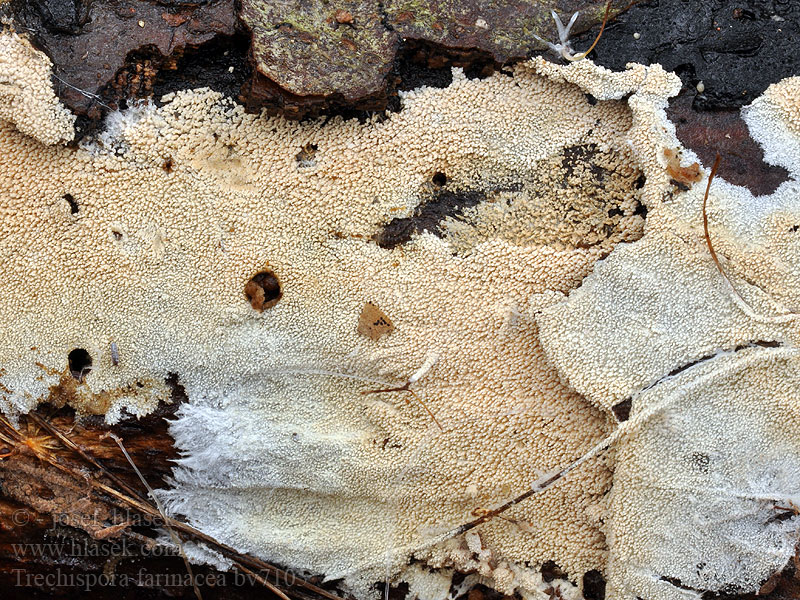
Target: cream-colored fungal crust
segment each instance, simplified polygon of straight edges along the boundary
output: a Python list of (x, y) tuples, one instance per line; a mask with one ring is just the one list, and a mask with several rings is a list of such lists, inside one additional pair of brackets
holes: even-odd
[[(519, 586), (516, 572), (552, 559), (577, 579), (586, 570), (603, 567), (606, 546), (598, 527), (610, 474), (601, 458), (550, 492), (480, 529), (477, 552), (464, 540), (426, 548), (439, 532), (471, 519), (473, 512), (524, 490), (536, 473), (568, 463), (608, 432), (608, 419), (561, 383), (542, 355), (532, 314), (578, 284), (609, 245), (557, 247), (487, 236), (462, 257), (449, 242), (426, 233), (391, 251), (370, 241), (391, 219), (412, 214), (435, 172), (446, 172), (450, 190), (519, 189), (518, 201), (531, 203), (528, 182), (546, 160), (582, 143), (628, 160), (625, 137), (631, 117), (623, 103), (603, 102), (591, 107), (577, 86), (549, 82), (523, 66), (514, 75), (473, 82), (458, 74), (450, 88), (407, 94), (403, 111), (382, 122), (294, 123), (252, 116), (208, 91), (180, 93), (161, 109), (140, 108), (118, 116), (98, 143), (77, 150), (44, 146), (7, 126), (2, 133), (2, 303), (7, 321), (2, 340), (4, 408), (25, 411), (54, 389), (81, 410), (106, 412), (112, 420), (123, 406), (141, 414), (163, 395), (162, 379), (177, 373), (191, 400), (172, 429), (186, 457), (170, 498), (172, 507), (221, 540), (290, 566), (368, 581), (382, 579), (387, 563), (393, 573), (413, 554), (441, 567), (479, 565), (482, 574), (509, 592)], [(258, 313), (243, 295), (248, 279), (266, 268), (280, 280), (283, 296), (276, 305)], [(376, 341), (357, 333), (359, 316), (368, 301), (390, 318), (396, 330)], [(78, 347), (92, 356), (92, 370), (74, 377), (67, 369), (67, 354)], [(406, 392), (362, 393), (404, 384), (423, 364), (429, 367), (414, 384), (420, 403)], [(580, 213), (585, 202), (605, 202), (574, 193), (570, 200)], [(298, 159), (304, 148), (315, 146), (313, 161)], [(422, 403), (445, 429), (440, 431)]]
[[(746, 110), (746, 119), (756, 138), (765, 143), (766, 157), (777, 162), (776, 138), (784, 145), (781, 160), (794, 176), (770, 196), (755, 198), (746, 190), (715, 178), (707, 201), (708, 233), (725, 275), (714, 262), (703, 230), (703, 206), (706, 178), (685, 193), (657, 183), (659, 176), (651, 162), (642, 161), (647, 181), (642, 197), (649, 207), (644, 237), (632, 243), (618, 245), (565, 301), (544, 308), (537, 321), (546, 355), (566, 383), (605, 411), (627, 401), (632, 405), (631, 419), (617, 447), (611, 499), (606, 518), (609, 548), (608, 597), (614, 599), (668, 600), (699, 595), (695, 590), (753, 592), (792, 555), (798, 539), (797, 518), (775, 521), (775, 505), (788, 506), (800, 496), (800, 453), (798, 375), (800, 365), (800, 186), (797, 181), (798, 115), (780, 107), (793, 82), (778, 84)], [(658, 148), (672, 148), (678, 145), (670, 126), (663, 127)]]
[(448, 217), (443, 224), (447, 239), (459, 252), (468, 253), (475, 244), (493, 239), (502, 239), (517, 245), (544, 245), (557, 249), (595, 248), (609, 252), (619, 241), (634, 241), (642, 236), (644, 224), (639, 196), (644, 179), (629, 149), (602, 152), (592, 145), (571, 146), (557, 155), (539, 162), (532, 178), (525, 182), (524, 190), (506, 191), (500, 190), (458, 218)]
[[(577, 286), (615, 241), (640, 236), (637, 191), (620, 189), (639, 177), (629, 136), (650, 129), (623, 101), (588, 102), (582, 88), (538, 75), (542, 60), (478, 82), (456, 72), (452, 86), (406, 93), (403, 110), (382, 120), (299, 123), (249, 115), (211, 91), (184, 92), (167, 98), (162, 108), (144, 106), (110, 117), (108, 132), (77, 150), (43, 145), (6, 125), (0, 134), (0, 183), (3, 217), (0, 221), (3, 327), (0, 349), (4, 409), (26, 411), (52, 391), (84, 412), (105, 412), (112, 421), (123, 407), (142, 414), (164, 395), (163, 378), (176, 373), (190, 398), (172, 429), (184, 458), (168, 503), (208, 533), (236, 547), (289, 566), (345, 578), (366, 596), (367, 584), (398, 574), (412, 556), (433, 566), (476, 570), (498, 589), (534, 593), (546, 587), (537, 568), (553, 559), (576, 582), (587, 569), (603, 569), (607, 549), (600, 526), (610, 479), (607, 455), (590, 462), (551, 489), (463, 537), (434, 545), (440, 534), (507, 497), (521, 493), (538, 474), (569, 463), (610, 432), (610, 419), (561, 382), (540, 347), (535, 314)], [(503, 193), (504, 202), (525, 207), (509, 218), (535, 219), (538, 209), (595, 215), (591, 228), (573, 220), (575, 236), (553, 215), (545, 233), (523, 223), (510, 234), (492, 233), (486, 222), (496, 218), (479, 208), (466, 219), (479, 234), (461, 254), (457, 243), (425, 233), (389, 251), (371, 240), (393, 219), (411, 216), (429, 192), (435, 172), (445, 172), (449, 192)], [(592, 148), (589, 158), (573, 157), (568, 181), (533, 191), (544, 167), (578, 148)], [(387, 317), (395, 329), (374, 339), (359, 332), (359, 318), (368, 302)], [(635, 95), (644, 72), (639, 70), (597, 96)], [(277, 277), (283, 295), (273, 307), (250, 279)], [(77, 348), (92, 356), (91, 370), (70, 374), (66, 357)], [(607, 198), (590, 173), (594, 157), (616, 183)], [(404, 391), (371, 393), (411, 382), (418, 399)], [(653, 78), (676, 85), (656, 67)]]
[(618, 247), (571, 296), (567, 304), (545, 311), (540, 320), (545, 349), (570, 385), (603, 408), (610, 408), (675, 369), (718, 351), (757, 340), (769, 342), (798, 340), (798, 320), (774, 321), (777, 317), (800, 304), (800, 245), (794, 226), (800, 222), (800, 208), (795, 183), (772, 196), (755, 200), (747, 190), (716, 180), (707, 205), (711, 240), (736, 288), (756, 313), (769, 318), (754, 318), (741, 308), (712, 260), (704, 238), (702, 224), (702, 182), (688, 192), (649, 210), (647, 234), (635, 243)]
[(72, 140), (74, 136), (74, 124), (75, 118), (64, 106), (60, 104), (53, 91), (50, 79), (51, 63), (47, 56), (33, 48), (29, 42), (15, 33), (0, 31), (0, 121), (8, 121), (24, 134), (31, 136), (45, 144), (53, 144)]
[[(360, 598), (379, 580), (404, 581), (421, 598), (442, 598), (454, 569), (503, 591), (541, 599), (547, 588), (538, 567), (552, 559), (576, 582), (590, 568), (607, 572), (609, 600), (665, 600), (697, 594), (684, 588), (753, 591), (793, 553), (797, 519), (774, 507), (799, 502), (798, 345), (800, 324), (800, 189), (795, 178), (764, 199), (716, 179), (708, 201), (709, 233), (730, 283), (711, 260), (702, 227), (703, 181), (684, 194), (671, 186), (664, 149), (680, 148), (663, 110), (680, 81), (657, 66), (613, 73), (583, 61), (563, 68), (538, 60), (478, 82), (456, 72), (452, 86), (407, 93), (402, 112), (362, 124), (338, 119), (301, 124), (250, 115), (212, 91), (199, 90), (166, 97), (164, 107), (140, 106), (109, 118), (108, 132), (77, 149), (45, 145), (72, 138), (71, 119), (52, 97), (46, 59), (13, 33), (0, 35), (0, 306), (0, 404), (5, 412), (26, 411), (46, 397), (115, 420), (123, 408), (142, 415), (167, 396), (166, 376), (177, 375), (189, 397), (171, 431), (185, 456), (165, 497), (171, 508), (225, 543), (288, 566), (344, 578)], [(794, 79), (773, 86), (744, 113), (768, 159), (785, 165), (797, 177), (800, 148)], [(463, 536), (442, 535), (500, 502), (523, 492), (537, 476), (573, 462), (614, 430), (611, 408), (630, 398), (632, 418), (610, 453), (600, 453), (551, 487)], [(444, 173), (449, 197), (482, 200), (440, 221), (440, 237), (424, 232), (389, 250), (373, 241), (395, 220), (412, 216), (443, 196), (434, 174)], [(577, 589), (558, 583), (562, 597), (577, 598)]]
[[(796, 343), (800, 337), (800, 320), (789, 313), (800, 312), (800, 237), (796, 231), (800, 221), (800, 185), (795, 179), (783, 184), (773, 195), (756, 199), (746, 189), (733, 186), (718, 178), (712, 183), (707, 206), (710, 239), (736, 292), (733, 292), (713, 261), (704, 236), (702, 208), (706, 179), (685, 193), (665, 188), (661, 201), (649, 206), (646, 235), (638, 241), (617, 247), (570, 296), (569, 301), (544, 311), (539, 321), (546, 350), (568, 383), (601, 407), (608, 408), (631, 396), (634, 392), (693, 360), (752, 341)], [(653, 178), (649, 176), (643, 197), (647, 197)]]
[(770, 86), (759, 101), (769, 103), (775, 106), (777, 110), (777, 116), (796, 136), (800, 135), (800, 77), (790, 77)]

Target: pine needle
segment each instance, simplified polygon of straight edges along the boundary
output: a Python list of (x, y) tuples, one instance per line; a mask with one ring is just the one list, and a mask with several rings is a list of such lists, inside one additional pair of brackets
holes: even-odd
[[(193, 590), (198, 600), (202, 600), (202, 596), (199, 589), (189, 560), (185, 553), (182, 542), (171, 526), (162, 504), (130, 456), (123, 444), (122, 439), (112, 432), (109, 432), (100, 438), (110, 437), (116, 442), (126, 459), (148, 491), (160, 514), (173, 542), (177, 545), (184, 562), (192, 583)], [(285, 600), (289, 599), (282, 595)]]
[(712, 182), (717, 172), (721, 159), (720, 155), (717, 153), (710, 175), (709, 175), (702, 205), (702, 212), (705, 241), (712, 259), (724, 281), (734, 301), (740, 309), (749, 317), (757, 321), (767, 323), (783, 323), (788, 322), (800, 317), (800, 314), (788, 311), (778, 315), (762, 315), (755, 311), (740, 294), (727, 274), (724, 269), (713, 246), (710, 235), (708, 222), (707, 207), (708, 199)]

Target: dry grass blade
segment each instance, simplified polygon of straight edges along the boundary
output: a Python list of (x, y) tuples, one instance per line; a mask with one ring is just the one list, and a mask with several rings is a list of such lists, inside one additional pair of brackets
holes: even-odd
[(199, 589), (189, 560), (185, 553), (182, 542), (169, 523), (169, 520), (160, 501), (154, 491), (150, 486), (128, 453), (119, 437), (112, 432), (105, 434), (116, 442), (126, 459), (148, 491), (149, 494), (156, 506), (165, 526), (168, 531), (173, 542), (177, 545), (191, 580), (194, 593), (198, 600), (202, 600), (202, 596)]

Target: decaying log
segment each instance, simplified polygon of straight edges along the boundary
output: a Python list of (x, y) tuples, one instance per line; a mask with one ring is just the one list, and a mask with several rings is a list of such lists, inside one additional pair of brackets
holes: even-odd
[(207, 566), (192, 566), (192, 578), (180, 553), (164, 531), (164, 520), (133, 468), (109, 433), (119, 436), (132, 460), (152, 487), (163, 487), (176, 457), (166, 418), (172, 415), (180, 402), (179, 386), (171, 404), (142, 419), (128, 417), (112, 427), (97, 417), (78, 419), (72, 410), (44, 405), (31, 414), (19, 417), (17, 423), (0, 416), (0, 587), (4, 598), (86, 598), (195, 598), (194, 582), (203, 598), (295, 598), (302, 600), (338, 598), (332, 593), (302, 580), (299, 575), (239, 554), (180, 522), (168, 520), (183, 541), (202, 541), (239, 565), (226, 572)]

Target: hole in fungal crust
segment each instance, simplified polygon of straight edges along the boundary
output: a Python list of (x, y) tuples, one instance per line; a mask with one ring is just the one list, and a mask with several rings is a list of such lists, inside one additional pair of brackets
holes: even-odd
[(605, 600), (606, 581), (605, 580), (600, 572), (596, 570), (592, 570), (585, 573), (583, 577), (583, 595), (586, 600)]
[(632, 400), (629, 398), (617, 404), (612, 407), (612, 411), (619, 422), (623, 422), (628, 420), (629, 418), (632, 406)]
[(253, 308), (260, 312), (272, 307), (279, 301), (282, 296), (282, 292), (279, 280), (271, 271), (262, 271), (253, 276), (248, 282), (244, 289), (244, 293)]
[(444, 172), (437, 172), (432, 176), (432, 181), (435, 185), (441, 187), (447, 184), (447, 178)]
[(118, 228), (117, 227), (113, 227), (112, 226), (111, 231), (112, 236), (115, 241), (120, 241), (123, 239), (124, 235), (122, 231)]
[(69, 204), (71, 214), (76, 215), (79, 211), (79, 206), (77, 202), (71, 194), (67, 193), (63, 195), (63, 199)]
[(562, 579), (566, 577), (566, 574), (554, 561), (550, 560), (542, 564), (541, 571), (542, 577), (545, 582), (549, 583), (556, 579)]
[(462, 214), (465, 209), (478, 205), (486, 199), (486, 193), (482, 191), (466, 191), (456, 192), (442, 189), (437, 191), (431, 199), (418, 206), (413, 216), (405, 218), (397, 218), (388, 223), (373, 239), (381, 248), (390, 249), (410, 241), (413, 235), (425, 231), (430, 231), (438, 235), (442, 234), (440, 223), (449, 216), (457, 216)]
[(315, 156), (318, 149), (317, 145), (312, 143), (308, 143), (302, 147), (300, 151), (295, 157), (299, 168), (306, 168), (316, 166), (316, 160)]
[(89, 353), (84, 348), (77, 348), (70, 351), (68, 355), (68, 362), (70, 373), (74, 378), (80, 382), (83, 382), (84, 378), (91, 371), (92, 359)]

